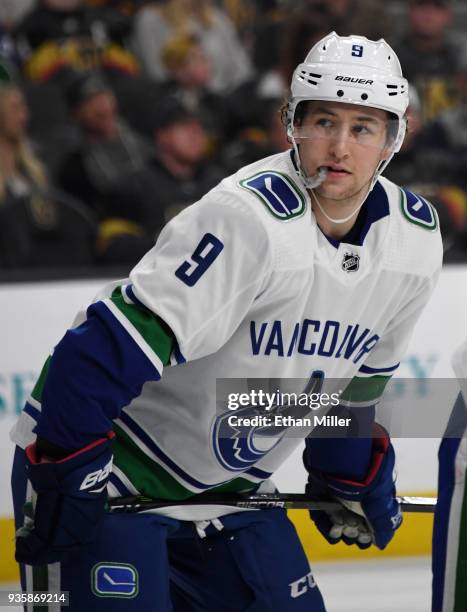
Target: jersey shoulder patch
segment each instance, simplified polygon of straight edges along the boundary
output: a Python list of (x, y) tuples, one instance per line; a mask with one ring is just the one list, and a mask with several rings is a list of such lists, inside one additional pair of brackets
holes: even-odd
[(430, 231), (434, 231), (438, 229), (438, 219), (436, 211), (431, 203), (421, 196), (415, 194), (404, 188), (400, 188), (400, 204), (403, 215), (408, 221), (425, 229)]
[(240, 181), (240, 185), (257, 196), (274, 217), (283, 221), (288, 221), (294, 219), (303, 215), (306, 209), (306, 204), (304, 195), (293, 181), (286, 175), (280, 172), (270, 170), (266, 170), (255, 174)]

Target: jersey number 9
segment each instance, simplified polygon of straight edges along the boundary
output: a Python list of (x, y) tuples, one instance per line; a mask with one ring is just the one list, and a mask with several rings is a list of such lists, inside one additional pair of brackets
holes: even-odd
[(194, 286), (219, 255), (225, 246), (220, 240), (210, 233), (206, 233), (201, 240), (191, 256), (191, 261), (184, 261), (175, 272), (176, 277), (190, 287)]

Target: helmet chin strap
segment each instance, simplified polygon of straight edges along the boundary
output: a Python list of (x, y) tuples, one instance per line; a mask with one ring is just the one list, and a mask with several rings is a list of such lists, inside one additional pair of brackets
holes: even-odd
[(362, 202), (351, 214), (344, 218), (336, 219), (329, 216), (325, 211), (321, 205), (314, 191), (315, 190), (310, 190), (314, 200), (321, 212), (327, 220), (335, 224), (343, 224), (350, 220), (353, 216), (357, 214), (361, 208), (370, 190), (369, 189)]

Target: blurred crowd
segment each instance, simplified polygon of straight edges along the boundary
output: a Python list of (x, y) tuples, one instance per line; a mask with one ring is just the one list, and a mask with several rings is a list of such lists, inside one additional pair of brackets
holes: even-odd
[(129, 270), (152, 245), (166, 222), (185, 207), (194, 203), (219, 180), (246, 164), (289, 147), (279, 113), (293, 70), (316, 40), (333, 30), (342, 35), (353, 33), (376, 39), (383, 37), (395, 48), (410, 86), (409, 130), (402, 149), (384, 175), (430, 199), (438, 211), (442, 227), (446, 261), (467, 261), (467, 2), (461, 0), (241, 0), (1, 0), (0, 5), (0, 271), (36, 268), (67, 270), (119, 265)]

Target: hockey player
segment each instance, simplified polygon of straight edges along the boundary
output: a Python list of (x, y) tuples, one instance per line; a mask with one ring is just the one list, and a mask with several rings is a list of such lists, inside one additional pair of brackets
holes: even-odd
[(467, 470), (467, 408), (466, 404), (467, 392), (467, 341), (457, 349), (453, 357), (453, 368), (460, 384), (461, 390), (453, 409), (447, 428), (439, 449), (438, 501), (435, 513), (432, 558), (433, 577), (432, 612), (461, 612), (467, 609), (467, 585), (465, 579), (465, 568), (467, 556), (467, 542), (465, 536), (465, 531), (467, 516), (467, 508), (465, 504), (465, 478)]
[[(54, 587), (71, 592), (71, 610), (134, 611), (237, 611), (323, 612), (324, 605), (297, 535), (283, 510), (244, 511), (222, 506), (176, 507), (176, 502), (208, 492), (266, 491), (270, 477), (301, 441), (285, 427), (270, 437), (254, 425), (245, 431), (229, 423), (231, 412), (216, 395), (217, 379), (281, 379), (286, 389), (291, 380), (319, 380), (323, 389), (335, 389), (338, 381), (347, 380), (339, 410), (359, 411), (372, 423), (374, 407), (404, 353), (415, 322), (432, 292), (441, 264), (441, 244), (436, 213), (426, 200), (383, 179), (381, 173), (404, 139), (408, 88), (396, 56), (386, 42), (332, 33), (317, 43), (294, 74), (284, 120), (293, 149), (264, 159), (227, 178), (165, 227), (157, 242), (126, 279), (107, 286), (54, 348), (13, 432), (17, 448), (12, 481), (18, 528), (15, 558), (22, 564), (24, 588)], [(394, 452), (387, 434), (377, 426), (374, 438), (307, 438), (304, 456), (310, 496), (336, 499), (357, 513), (311, 514), (328, 541), (384, 548), (401, 522), (393, 480)], [(107, 491), (109, 496), (146, 495), (175, 501), (171, 511), (126, 515), (105, 512)], [(24, 491), (33, 502), (23, 518)]]

